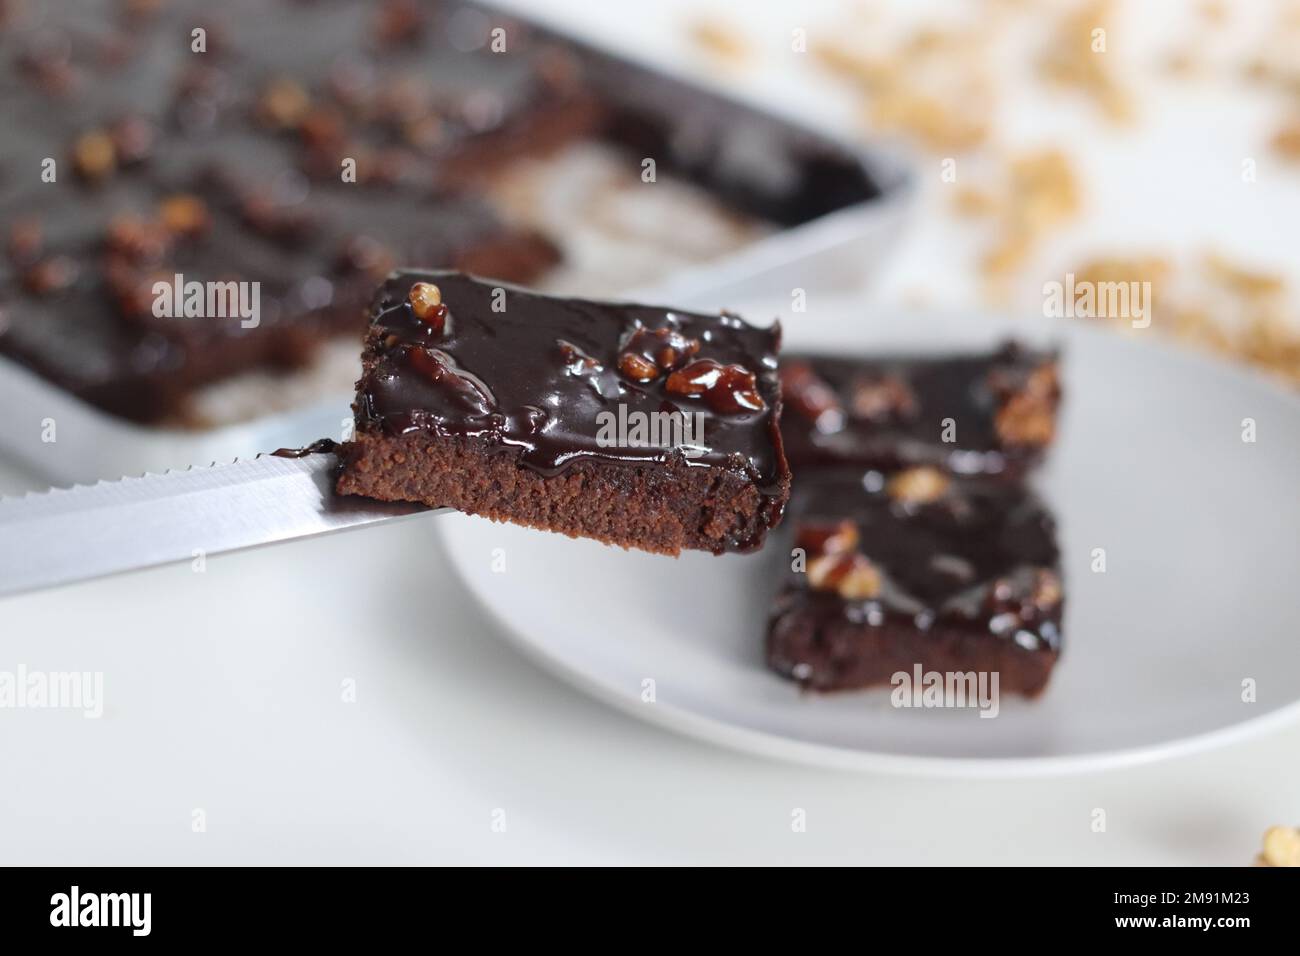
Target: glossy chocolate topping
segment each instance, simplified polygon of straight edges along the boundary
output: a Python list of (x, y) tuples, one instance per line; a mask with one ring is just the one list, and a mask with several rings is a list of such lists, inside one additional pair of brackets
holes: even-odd
[(944, 357), (843, 358), (823, 355), (783, 357), (781, 373), (787, 412), (781, 424), (788, 456), (797, 473), (810, 466), (852, 465), (862, 469), (893, 470), (911, 465), (930, 464), (961, 474), (1021, 474), (1051, 441), (1059, 394), (1055, 354), (1028, 350), (1009, 342), (990, 354)]
[(323, 438), (298, 448), (281, 448), (269, 454), (275, 457), (294, 459), (304, 458), (316, 454), (334, 454), (339, 447), (337, 442), (331, 439)]
[(800, 477), (790, 506), (794, 527), (794, 546), (805, 550), (806, 570), (791, 571), (777, 603), (777, 617), (797, 607), (802, 616), (812, 615), (821, 629), (834, 620), (876, 626), (892, 622), (923, 633), (941, 625), (1011, 642), (1025, 650), (1059, 650), (1062, 595), (1054, 521), (1032, 492), (1018, 484), (989, 478), (953, 478), (923, 467), (893, 474), (839, 470)]
[[(423, 430), (449, 436), (476, 436), (515, 452), (522, 464), (547, 476), (578, 459), (613, 462), (660, 462), (679, 458), (692, 465), (725, 467), (747, 475), (767, 495), (775, 495), (786, 469), (777, 424), (781, 404), (776, 370), (780, 325), (759, 329), (730, 314), (703, 315), (662, 308), (550, 297), (453, 273), (399, 273), (389, 278), (377, 294), (356, 406), (358, 429), (380, 429), (391, 435)], [(442, 306), (422, 305), (423, 319), (409, 300), (413, 285), (436, 285)], [(646, 429), (653, 420), (658, 423), (660, 442)]]

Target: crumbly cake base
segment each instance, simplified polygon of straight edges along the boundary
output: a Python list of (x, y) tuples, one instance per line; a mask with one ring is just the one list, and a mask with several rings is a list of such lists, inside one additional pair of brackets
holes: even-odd
[[(378, 431), (361, 433), (340, 449), (341, 468), (336, 491), (388, 501), (414, 501), (564, 534), (672, 556), (683, 550), (727, 551), (759, 548), (773, 519), (770, 503), (750, 478), (725, 468), (689, 465), (682, 458), (663, 463), (632, 464), (578, 459), (556, 475), (545, 475), (518, 463), (511, 451), (476, 438), (446, 437), (422, 431), (393, 436)], [(789, 493), (787, 478), (781, 501)]]

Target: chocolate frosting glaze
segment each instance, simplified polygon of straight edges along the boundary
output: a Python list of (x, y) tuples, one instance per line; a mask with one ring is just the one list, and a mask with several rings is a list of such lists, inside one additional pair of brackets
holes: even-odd
[[(1008, 401), (1027, 390), (1036, 374), (1053, 383), (1058, 355), (1052, 351), (1036, 351), (1009, 341), (990, 353), (967, 355), (935, 356), (878, 356), (867, 359), (827, 355), (783, 356), (782, 373), (787, 412), (782, 424), (788, 458), (801, 473), (810, 468), (845, 465), (887, 471), (915, 465), (933, 465), (961, 474), (987, 474), (1018, 478), (1042, 456), (1043, 444), (1017, 444), (997, 422)], [(1041, 396), (1043, 416), (1053, 417), (1059, 390), (1052, 384), (1053, 394)], [(953, 440), (944, 440), (945, 423), (953, 422)]]
[[(823, 628), (835, 620), (878, 625), (891, 621), (925, 632), (941, 624), (1012, 642), (1026, 651), (1060, 650), (1062, 603), (1054, 519), (1033, 492), (1017, 484), (988, 477), (953, 478), (947, 491), (935, 500), (919, 504), (896, 500), (888, 491), (890, 475), (847, 468), (801, 477), (790, 506), (795, 518), (795, 543), (808, 540), (809, 533), (848, 522), (856, 529), (860, 551), (880, 575), (879, 592), (868, 599), (847, 599), (832, 589), (813, 588), (808, 574), (790, 572), (775, 611), (778, 618), (797, 605), (817, 618)], [(816, 551), (804, 543), (811, 561)]]
[[(551, 477), (579, 459), (614, 464), (682, 461), (691, 466), (716, 466), (745, 474), (775, 503), (787, 469), (778, 428), (781, 402), (776, 369), (781, 327), (758, 328), (731, 314), (705, 315), (659, 307), (556, 298), (451, 272), (392, 274), (376, 295), (355, 411), (359, 430), (380, 429), (391, 436), (421, 430), (441, 435), (481, 438), (517, 453), (520, 464)], [(689, 361), (711, 361), (752, 371), (760, 408), (719, 409), (707, 396), (671, 392), (667, 370), (648, 382), (635, 381), (620, 371), (620, 355), (627, 353), (638, 330), (670, 330), (699, 344)], [(601, 423), (665, 412), (698, 417), (699, 430), (682, 444), (611, 444), (601, 438)], [(447, 312), (432, 324), (418, 318), (407, 297), (416, 282), (436, 284)]]

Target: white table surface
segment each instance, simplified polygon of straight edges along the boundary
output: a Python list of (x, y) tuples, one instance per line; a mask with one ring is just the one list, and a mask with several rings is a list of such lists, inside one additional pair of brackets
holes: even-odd
[[(99, 720), (61, 709), (0, 711), (0, 863), (853, 863), (1242, 864), (1250, 860), (1267, 825), (1295, 819), (1300, 787), (1300, 725), (1218, 751), (1146, 766), (1069, 778), (970, 782), (850, 774), (766, 761), (681, 738), (595, 703), (536, 668), (507, 645), (480, 608), (458, 592), (429, 518), (209, 559), (204, 573), (173, 566), (6, 600), (0, 608), (0, 669), (103, 671), (105, 706)], [(1106, 833), (1091, 830), (1096, 808), (1106, 811)], [(5, 469), (0, 489), (14, 490), (22, 479)], [(192, 832), (193, 810), (205, 812), (206, 832)], [(806, 812), (806, 832), (791, 830), (796, 808)], [(341, 700), (344, 680), (355, 681), (355, 703)], [(504, 810), (505, 832), (492, 828), (497, 810)]]
[[(1300, 725), (1223, 749), (1142, 767), (1057, 779), (969, 782), (850, 774), (775, 763), (680, 738), (599, 705), (540, 671), (505, 644), (481, 609), (461, 596), (428, 519), (209, 559), (204, 574), (184, 564), (0, 602), (0, 669), (103, 671), (105, 714), (98, 720), (59, 710), (0, 711), (0, 863), (856, 863), (1241, 864), (1250, 862), (1268, 825), (1300, 820)], [(642, 51), (680, 59), (670, 41), (680, 3), (639, 6), (635, 14), (566, 1), (549, 5), (560, 20), (586, 10), (583, 29), (635, 38)], [(939, 240), (927, 226), (903, 252), (899, 272), (916, 274)], [(0, 494), (36, 486), (37, 480), (0, 461)], [(747, 4), (766, 12), (750, 24), (784, 23), (766, 4)], [(356, 702), (340, 699), (345, 680), (355, 681)], [(1106, 811), (1106, 832), (1091, 828), (1097, 807)], [(793, 831), (795, 810), (806, 812), (806, 831)], [(191, 827), (195, 809), (205, 813), (206, 831)]]

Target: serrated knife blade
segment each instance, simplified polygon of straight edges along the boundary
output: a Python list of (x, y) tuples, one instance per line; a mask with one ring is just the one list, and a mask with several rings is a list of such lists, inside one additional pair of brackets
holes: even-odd
[(6, 498), (0, 498), (0, 596), (78, 581), (120, 572), (366, 525), (428, 511), (424, 506), (386, 503), (334, 495), (332, 482), (338, 459), (331, 453), (318, 452), (296, 457), (261, 456), (251, 459)]

